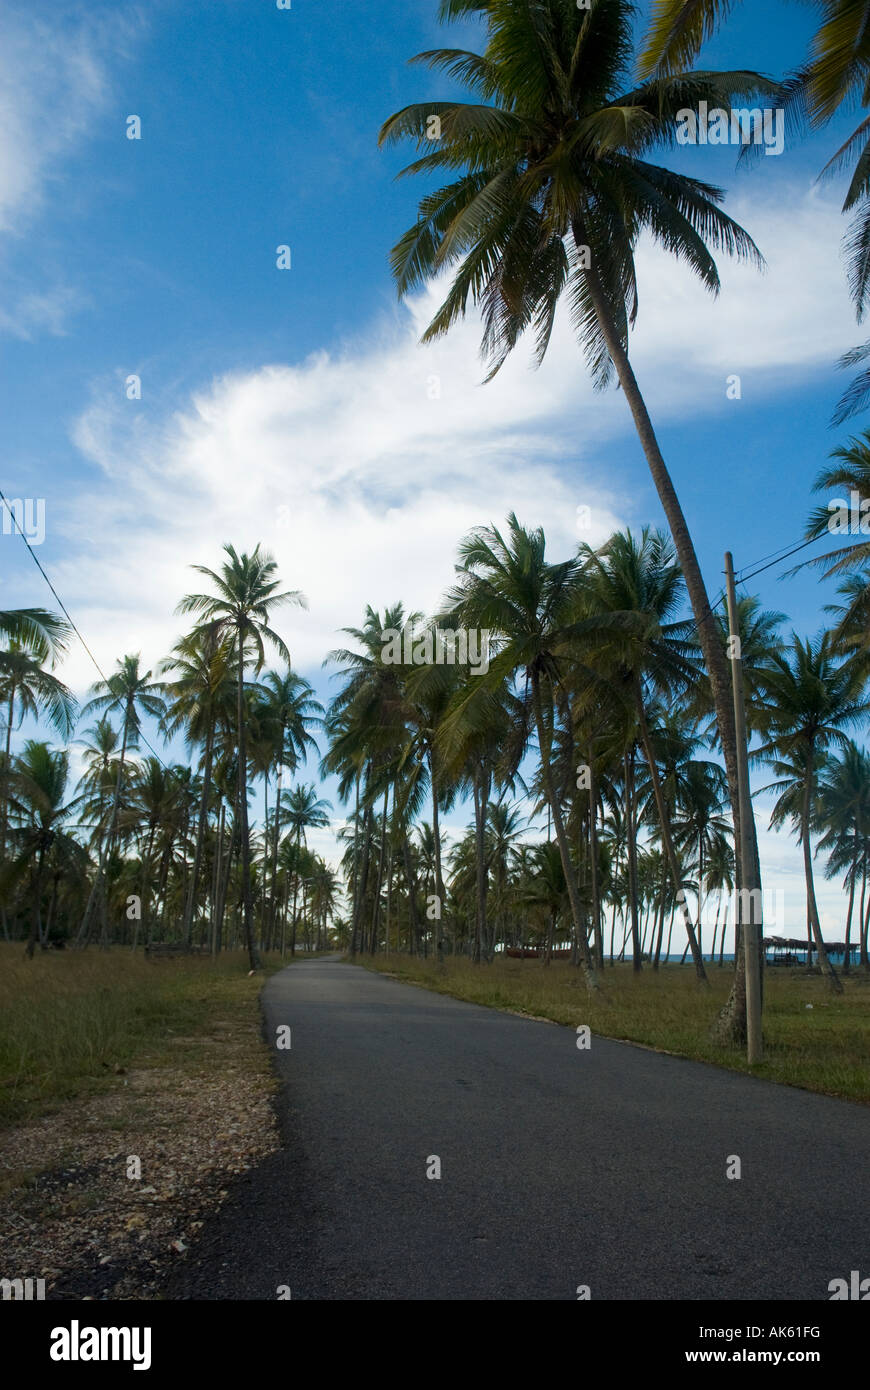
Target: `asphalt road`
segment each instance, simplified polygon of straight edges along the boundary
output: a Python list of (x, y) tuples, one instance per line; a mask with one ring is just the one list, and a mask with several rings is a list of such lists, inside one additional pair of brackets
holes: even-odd
[[(299, 963), (271, 978), (264, 992), (267, 1037), (274, 1041), (282, 1024), (291, 1027), (291, 1049), (276, 1051), (284, 1148), (239, 1181), (163, 1292), (168, 1298), (275, 1300), (279, 1286), (290, 1287), (292, 1300), (576, 1300), (578, 1286), (588, 1286), (592, 1299), (829, 1299), (828, 1284), (855, 1269), (870, 1277), (870, 1109), (593, 1036), (590, 1051), (578, 1051), (574, 1031), (456, 1001), (330, 959)], [(740, 1158), (742, 1177), (728, 1180), (725, 1170), (731, 1155)], [(441, 1178), (426, 1177), (432, 1155), (440, 1159)]]

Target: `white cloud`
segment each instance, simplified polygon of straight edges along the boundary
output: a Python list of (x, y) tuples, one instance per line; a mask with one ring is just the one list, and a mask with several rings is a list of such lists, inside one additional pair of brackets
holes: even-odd
[[(22, 236), (44, 210), (51, 186), (64, 177), (66, 161), (93, 129), (97, 120), (107, 109), (111, 95), (111, 67), (125, 57), (141, 28), (141, 18), (135, 5), (120, 8), (97, 2), (85, 10), (31, 0), (25, 6), (9, 3), (0, 12), (0, 235), (16, 238)], [(60, 333), (70, 312), (81, 302), (76, 289), (59, 283), (21, 292), (10, 275), (3, 287), (4, 310), (0, 311), (0, 330), (27, 339), (41, 332)]]
[[(526, 524), (543, 524), (553, 555), (564, 555), (577, 543), (576, 508), (590, 504), (594, 527), (581, 537), (596, 543), (617, 526), (659, 519), (638, 509), (634, 479), (649, 497), (649, 481), (621, 391), (595, 395), (566, 321), (559, 322), (545, 367), (532, 374), (525, 349), (485, 388), (477, 352), (478, 326), (471, 321), (437, 344), (422, 350), (417, 341), (437, 302), (428, 293), (354, 343), (296, 364), (271, 364), (207, 382), (169, 418), (154, 418), (146, 404), (126, 401), (118, 381), (96, 387), (94, 401), (74, 425), (73, 441), (99, 472), (98, 484), (57, 505), (63, 517), (53, 535), (52, 574), (105, 670), (125, 651), (142, 651), (145, 664), (154, 665), (184, 625), (171, 614), (181, 594), (200, 584), (189, 563), (218, 564), (224, 539), (246, 549), (260, 541), (275, 554), (285, 583), (308, 594), (309, 612), (288, 611), (277, 623), (300, 670), (314, 676), (342, 626), (359, 623), (366, 602), (380, 608), (401, 597), (408, 607), (431, 610), (449, 583), (457, 541), (475, 524), (501, 521), (512, 508)], [(768, 275), (729, 267), (721, 300), (712, 301), (683, 270), (647, 248), (640, 250), (641, 316), (632, 351), (637, 373), (656, 419), (694, 418), (702, 429), (726, 404), (723, 377), (733, 370), (743, 375), (744, 394), (771, 395), (783, 378), (825, 366), (854, 339), (854, 327), (840, 268), (829, 252), (843, 228), (834, 204), (798, 190), (792, 204), (734, 206), (771, 260)], [(66, 668), (67, 679), (79, 690), (93, 678), (85, 656), (76, 650)], [(623, 478), (613, 467), (614, 438), (626, 438), (633, 477)], [(787, 852), (794, 892), (798, 892), (793, 845)]]

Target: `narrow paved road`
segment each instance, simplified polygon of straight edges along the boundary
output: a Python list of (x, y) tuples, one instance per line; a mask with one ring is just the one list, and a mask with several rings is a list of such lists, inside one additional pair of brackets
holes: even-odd
[[(292, 1299), (574, 1300), (582, 1284), (598, 1299), (828, 1299), (828, 1282), (855, 1269), (870, 1277), (869, 1109), (596, 1037), (582, 1052), (571, 1029), (519, 1018), (439, 996), (332, 959), (296, 964), (270, 979), (264, 994), (267, 1034), (273, 1041), (281, 1024), (292, 1028), (290, 1051), (276, 1051), (282, 1086), (278, 1102), (286, 1147), (239, 1183), (165, 1290), (168, 1297), (275, 1299), (278, 1285), (290, 1286)], [(742, 1162), (740, 1180), (725, 1177), (731, 1154)], [(431, 1155), (440, 1159), (441, 1179), (426, 1177)]]

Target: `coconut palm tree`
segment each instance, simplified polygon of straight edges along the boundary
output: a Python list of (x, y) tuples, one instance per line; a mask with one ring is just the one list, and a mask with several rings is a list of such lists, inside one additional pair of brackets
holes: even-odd
[[(283, 793), (283, 810), (285, 823), (289, 829), (291, 841), (295, 844), (297, 867), (300, 861), (302, 849), (306, 840), (306, 833), (309, 829), (323, 828), (329, 825), (329, 811), (333, 810), (331, 802), (317, 797), (314, 784), (298, 786)], [(295, 955), (297, 924), (297, 892), (300, 879), (300, 870), (294, 874), (293, 909), (291, 929), (291, 956)]]
[[(446, 612), (452, 625), (489, 633), (496, 649), (487, 673), (471, 678), (443, 722), (444, 740), (455, 742), (465, 728), (481, 727), (497, 690), (506, 680), (521, 679), (528, 684), (540, 758), (541, 781), (552, 815), (571, 905), (574, 932), (589, 988), (598, 988), (597, 973), (589, 948), (588, 932), (561, 804), (552, 770), (553, 718), (553, 692), (567, 658), (565, 649), (603, 626), (596, 618), (571, 621), (580, 562), (576, 558), (554, 565), (546, 562), (544, 530), (527, 531), (512, 512), (507, 520), (506, 538), (493, 526), (475, 529), (460, 545), (456, 582), (447, 595)], [(488, 797), (483, 799), (484, 815)]]
[(310, 683), (289, 669), (282, 673), (267, 671), (262, 683), (265, 692), (256, 709), (257, 718), (272, 732), (272, 760), (277, 766), (276, 806), (271, 851), (271, 885), (270, 940), (273, 932), (277, 906), (275, 889), (277, 870), (277, 858), (281, 827), (282, 795), (282, 777), (285, 767), (293, 774), (310, 751), (319, 753), (318, 744), (309, 729), (323, 726), (323, 705), (316, 700)]
[[(63, 739), (69, 738), (74, 727), (76, 703), (71, 693), (63, 683), (44, 668), (46, 661), (59, 654), (67, 625), (55, 623), (45, 626), (52, 615), (46, 613), (38, 623), (30, 609), (30, 618), (23, 626), (28, 629), (29, 641), (10, 638), (8, 648), (0, 652), (0, 705), (6, 713), (5, 749), (2, 762), (2, 778), (0, 782), (0, 862), (5, 857), (8, 820), (8, 774), (11, 767), (11, 738), (17, 715), (19, 726), (26, 716), (38, 718), (42, 713)], [(2, 909), (5, 936), (5, 905)]]
[(19, 827), (12, 831), (13, 848), (10, 862), (5, 871), (0, 889), (5, 894), (29, 867), (32, 871), (32, 901), (30, 930), (25, 954), (32, 959), (37, 941), (44, 942), (42, 903), (48, 857), (60, 841), (73, 840), (62, 828), (77, 806), (78, 798), (66, 802), (69, 773), (69, 754), (64, 750), (52, 751), (46, 743), (28, 739), (21, 757), (16, 758), (13, 774), (17, 801), (21, 807)]
[(827, 749), (848, 746), (845, 730), (867, 713), (870, 705), (861, 699), (861, 682), (852, 663), (838, 660), (830, 632), (804, 642), (794, 633), (789, 649), (774, 655), (766, 681), (766, 703), (763, 715), (764, 741), (757, 756), (771, 764), (779, 779), (773, 785), (779, 794), (771, 824), (780, 825), (788, 818), (797, 829), (803, 851), (808, 918), (822, 971), (834, 992), (842, 992), (842, 986), (825, 950), (815, 893), (811, 833), (818, 778)]
[[(664, 798), (647, 713), (652, 695), (674, 698), (692, 690), (697, 680), (697, 662), (689, 624), (675, 618), (683, 596), (683, 580), (672, 545), (664, 533), (645, 528), (639, 541), (628, 532), (615, 534), (598, 553), (584, 546), (591, 573), (588, 602), (599, 612), (620, 615), (633, 612), (639, 621), (632, 627), (618, 630), (597, 660), (605, 662), (614, 685), (630, 692), (638, 742), (643, 751), (658, 818), (659, 830), (674, 887), (680, 884), (683, 877), (669, 811)], [(706, 983), (706, 970), (685, 897), (680, 902), (698, 980)], [(632, 785), (631, 766), (627, 751), (628, 785)], [(635, 947), (635, 969), (640, 968), (639, 951)]]
[[(87, 944), (93, 919), (99, 902), (105, 912), (104, 878), (106, 861), (112, 850), (116, 831), (127, 750), (138, 748), (142, 713), (159, 720), (165, 713), (162, 684), (151, 679), (152, 671), (140, 671), (140, 654), (126, 656), (116, 661), (116, 670), (111, 676), (96, 683), (93, 688), (94, 694), (82, 709), (83, 715), (96, 710), (120, 714), (122, 739), (109, 828), (103, 840), (98, 868), (79, 931), (78, 942), (83, 945)], [(105, 940), (106, 925), (104, 920), (103, 935)]]
[(387, 120), (380, 133), (381, 144), (411, 138), (423, 154), (402, 173), (459, 172), (452, 182), (423, 196), (417, 219), (392, 250), (392, 266), (400, 295), (458, 265), (451, 288), (423, 337), (427, 342), (446, 332), (474, 302), (484, 313), (483, 351), (495, 375), (527, 328), (535, 333), (537, 362), (546, 354), (559, 301), (565, 296), (596, 387), (605, 387), (614, 372), (623, 390), (679, 556), (712, 688), (736, 821), (738, 804), (735, 729), (729, 673), (687, 523), (627, 353), (629, 330), (636, 317), (638, 297), (634, 253), (640, 233), (648, 232), (716, 294), (720, 286), (714, 250), (762, 265), (761, 255), (748, 233), (721, 210), (722, 190), (648, 161), (653, 149), (675, 145), (679, 111), (704, 101), (730, 112), (732, 101), (777, 89), (754, 72), (684, 72), (629, 86), (636, 10), (631, 0), (597, 0), (589, 9), (560, 0), (441, 0), (442, 20), (479, 16), (487, 26), (488, 42), (484, 54), (446, 48), (423, 53), (415, 60), (445, 71), (471, 91), (473, 101), (425, 101), (405, 107)]
[(519, 889), (518, 895), (521, 902), (545, 911), (548, 924), (544, 956), (545, 965), (549, 967), (559, 918), (570, 913), (570, 902), (564, 870), (558, 844), (550, 840), (530, 847), (528, 864), (530, 875)]
[(259, 963), (253, 940), (253, 909), (251, 891), (251, 854), (247, 799), (246, 705), (244, 689), (245, 670), (250, 661), (255, 675), (265, 666), (265, 642), (270, 643), (289, 668), (291, 664), (290, 654), (283, 640), (269, 625), (271, 614), (277, 608), (287, 605), (307, 607), (307, 602), (300, 591), (279, 592), (276, 561), (258, 545), (251, 554), (238, 554), (231, 544), (222, 547), (227, 558), (218, 572), (197, 564), (191, 567), (211, 582), (214, 592), (189, 594), (182, 599), (176, 611), (183, 614), (196, 614), (199, 618), (198, 630), (213, 632), (218, 639), (228, 637), (232, 640), (237, 679), (238, 803), (241, 838), (243, 912), (245, 941), (252, 969), (258, 969)]
[(844, 746), (840, 757), (829, 760), (820, 777), (816, 827), (821, 832), (817, 849), (830, 853), (825, 875), (830, 878), (845, 871), (845, 884), (849, 892), (845, 942), (846, 946), (844, 969), (848, 973), (854, 904), (859, 880), (861, 884), (859, 915), (859, 962), (864, 971), (870, 971), (867, 947), (867, 917), (865, 903), (868, 851), (870, 847), (870, 757), (850, 739)]
[[(867, 106), (870, 101), (867, 73), (870, 66), (870, 0), (816, 0), (821, 22), (812, 40), (807, 60), (797, 73), (782, 85), (779, 99), (790, 112), (798, 111), (815, 129), (823, 125), (842, 107)], [(661, 79), (688, 67), (695, 59), (704, 41), (711, 36), (733, 7), (733, 0), (656, 0), (640, 67), (642, 76)], [(832, 175), (851, 165), (852, 176), (841, 211), (858, 210), (845, 240), (847, 276), (859, 323), (863, 319), (870, 297), (870, 121), (865, 117), (825, 165), (822, 175)], [(870, 369), (865, 369), (853, 380), (836, 407), (832, 423), (839, 424), (865, 408), (870, 398)], [(870, 341), (845, 354), (838, 364), (846, 369), (868, 360)]]
[(166, 683), (168, 706), (162, 726), (166, 739), (182, 728), (187, 748), (203, 745), (202, 785), (193, 864), (184, 911), (182, 937), (184, 944), (190, 944), (193, 918), (196, 905), (211, 789), (212, 766), (218, 721), (221, 716), (227, 721), (235, 691), (236, 675), (232, 659), (233, 645), (230, 639), (221, 637), (212, 632), (195, 631), (177, 641), (168, 659), (161, 663), (161, 672), (172, 677)]

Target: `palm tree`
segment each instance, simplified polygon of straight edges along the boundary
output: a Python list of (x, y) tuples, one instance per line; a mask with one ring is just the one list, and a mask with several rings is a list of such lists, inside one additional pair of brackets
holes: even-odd
[(415, 60), (446, 71), (470, 90), (475, 101), (421, 102), (398, 111), (381, 127), (381, 144), (412, 138), (424, 154), (403, 173), (461, 170), (458, 179), (420, 199), (418, 218), (394, 247), (391, 266), (401, 295), (456, 264), (459, 268), (446, 298), (426, 331), (424, 342), (446, 332), (465, 313), (469, 300), (483, 309), (483, 350), (494, 376), (528, 327), (535, 333), (537, 362), (546, 354), (558, 304), (564, 292), (595, 385), (604, 388), (615, 371), (626, 398), (678, 552), (712, 688), (736, 825), (738, 793), (735, 727), (729, 674), (691, 536), (627, 353), (629, 330), (638, 312), (634, 250), (644, 230), (690, 267), (714, 295), (721, 286), (711, 247), (761, 265), (763, 260), (750, 236), (720, 209), (722, 190), (649, 162), (645, 156), (656, 147), (675, 145), (678, 111), (705, 101), (730, 112), (732, 100), (777, 89), (756, 73), (681, 72), (626, 88), (632, 60), (635, 5), (629, 0), (599, 0), (589, 9), (558, 0), (441, 0), (441, 19), (481, 16), (488, 28), (488, 43), (484, 55), (451, 49), (423, 53)]
[(32, 958), (37, 940), (43, 942), (42, 902), (47, 858), (59, 842), (74, 841), (61, 829), (78, 804), (78, 798), (67, 802), (65, 798), (69, 775), (69, 754), (64, 750), (52, 751), (46, 743), (28, 739), (21, 757), (16, 759), (13, 773), (17, 799), (21, 805), (22, 827), (13, 833), (13, 855), (3, 877), (2, 888), (4, 893), (32, 866), (33, 898), (30, 931), (26, 949), (27, 957)]
[(186, 945), (190, 943), (193, 918), (196, 905), (211, 789), (212, 766), (218, 721), (221, 716), (227, 717), (234, 693), (236, 677), (232, 661), (232, 642), (211, 632), (195, 631), (176, 643), (171, 655), (161, 664), (161, 673), (173, 675), (165, 686), (170, 703), (163, 721), (163, 734), (168, 738), (183, 727), (187, 747), (203, 744), (202, 783), (194, 859), (184, 911), (182, 938)]
[(151, 680), (152, 671), (140, 671), (140, 654), (134, 654), (116, 661), (116, 671), (107, 679), (98, 681), (93, 688), (95, 693), (83, 708), (83, 715), (95, 710), (121, 714), (122, 740), (110, 822), (102, 847), (97, 872), (83, 917), (78, 938), (79, 944), (86, 944), (97, 903), (101, 900), (105, 910), (104, 879), (106, 861), (112, 850), (117, 824), (127, 750), (138, 747), (141, 715), (146, 714), (159, 720), (164, 714), (163, 684)]
[(498, 648), (486, 674), (471, 678), (444, 722), (445, 738), (455, 740), (464, 726), (476, 727), (499, 685), (519, 675), (528, 683), (539, 749), (541, 781), (551, 811), (571, 905), (574, 930), (589, 988), (597, 988), (597, 974), (589, 947), (587, 926), (561, 805), (552, 771), (552, 695), (566, 657), (559, 651), (600, 625), (596, 619), (571, 622), (571, 609), (580, 561), (573, 559), (554, 565), (545, 560), (545, 538), (542, 530), (526, 531), (512, 512), (508, 518), (507, 540), (495, 527), (477, 528), (460, 545), (457, 582), (447, 596), (447, 611), (453, 624), (491, 634)]
[[(808, 59), (797, 74), (782, 84), (780, 98), (790, 110), (797, 110), (816, 128), (826, 123), (841, 106), (867, 106), (870, 96), (866, 78), (870, 59), (870, 0), (818, 0), (822, 21), (813, 38)], [(657, 0), (640, 67), (643, 76), (662, 78), (690, 66), (704, 41), (711, 36), (732, 8), (733, 0)], [(859, 209), (845, 240), (847, 274), (858, 322), (863, 319), (870, 297), (870, 123), (866, 117), (826, 164), (821, 174), (832, 175), (852, 163), (853, 173), (841, 211)], [(865, 408), (870, 398), (870, 369), (864, 369), (851, 384), (837, 405), (832, 422), (837, 425)], [(869, 341), (842, 356), (839, 365), (848, 368), (867, 361), (870, 354)]]
[(550, 963), (559, 917), (571, 909), (560, 851), (557, 843), (546, 841), (531, 847), (529, 858), (530, 876), (519, 889), (520, 902), (542, 909), (546, 914), (548, 924), (544, 960), (548, 967)]
[[(144, 831), (144, 840), (140, 856), (141, 874), (138, 892), (141, 913), (134, 929), (133, 950), (137, 947), (140, 922), (145, 945), (149, 945), (151, 938), (150, 904), (152, 893), (152, 853), (156, 833), (162, 830), (164, 838), (172, 826), (181, 798), (183, 783), (179, 773), (188, 769), (166, 768), (156, 756), (150, 754), (136, 769), (131, 779), (126, 807), (119, 815), (119, 826), (133, 828)], [(161, 871), (160, 884), (165, 883), (165, 874)], [(169, 855), (165, 855), (167, 871)]]
[(844, 745), (841, 757), (830, 761), (820, 777), (817, 826), (823, 832), (818, 842), (818, 849), (829, 851), (829, 861), (825, 873), (828, 878), (845, 871), (849, 893), (846, 932), (846, 949), (844, 969), (848, 973), (853, 913), (857, 886), (860, 877), (862, 888), (859, 912), (859, 961), (865, 971), (870, 970), (867, 948), (867, 921), (864, 904), (870, 831), (870, 757), (851, 740)]
[(65, 620), (42, 608), (12, 610), (0, 610), (0, 636), (12, 642), (16, 642), (30, 650), (36, 659), (42, 662), (49, 660), (54, 664), (65, 653), (71, 632), (70, 626)]
[[(382, 622), (380, 614), (367, 604), (363, 627), (341, 629), (355, 640), (361, 650), (337, 649), (328, 653), (324, 664), (339, 662), (344, 663), (337, 675), (346, 681), (331, 703), (328, 725), (333, 742), (323, 762), (324, 771), (337, 771), (342, 775), (341, 796), (346, 798), (352, 781), (356, 784), (357, 812), (354, 823), (362, 841), (361, 854), (355, 846), (354, 895), (350, 954), (354, 955), (363, 933), (363, 918), (369, 875), (371, 818), (374, 801), (383, 795), (385, 800), (398, 775), (400, 762), (406, 762), (411, 738), (408, 726), (410, 712), (405, 690), (406, 671), (388, 659), (388, 635), (416, 629), (421, 619), (420, 613), (405, 614), (402, 603), (386, 608)], [(406, 782), (403, 819), (411, 815), (410, 802), (418, 798), (422, 785), (422, 766), (418, 766), (418, 776)], [(405, 834), (401, 851), (408, 867), (409, 845)], [(361, 820), (358, 811), (361, 803), (364, 812)], [(383, 835), (387, 832), (385, 813)]]
[[(674, 618), (682, 598), (683, 579), (667, 535), (645, 528), (639, 542), (628, 532), (615, 534), (598, 553), (584, 547), (591, 571), (587, 601), (597, 612), (619, 615), (633, 612), (639, 621), (632, 627), (616, 632), (610, 644), (610, 667), (613, 684), (630, 693), (638, 740), (643, 751), (658, 818), (660, 832), (674, 888), (678, 888), (683, 878), (669, 812), (662, 790), (646, 709), (653, 694), (672, 698), (693, 689), (698, 673), (689, 625)], [(681, 900), (687, 934), (699, 982), (707, 979), (700, 948), (685, 898)], [(631, 761), (627, 750), (628, 786), (633, 783)], [(639, 952), (635, 943), (635, 969), (640, 969)], [(599, 659), (608, 661), (606, 650)]]
[(329, 824), (328, 811), (333, 810), (330, 801), (317, 798), (315, 786), (311, 784), (299, 786), (283, 793), (283, 808), (291, 839), (295, 846), (297, 870), (294, 874), (293, 909), (291, 932), (291, 956), (295, 956), (297, 924), (297, 892), (301, 875), (299, 867), (302, 849), (305, 842), (307, 829), (322, 828)]
[(309, 731), (310, 727), (323, 727), (323, 705), (314, 698), (311, 684), (289, 668), (283, 673), (268, 671), (263, 681), (264, 694), (257, 708), (257, 717), (271, 732), (272, 759), (277, 765), (277, 786), (271, 856), (271, 886), (270, 941), (273, 933), (277, 906), (276, 895), (277, 858), (281, 826), (282, 794), (282, 776), (285, 768), (294, 773), (310, 751), (319, 752), (317, 742)]
[[(65, 624), (47, 628), (45, 636), (33, 625), (30, 631), (30, 643), (11, 637), (7, 650), (0, 652), (0, 705), (6, 710), (6, 730), (2, 792), (0, 796), (0, 860), (5, 856), (8, 819), (8, 801), (7, 778), (11, 763), (11, 738), (17, 712), (19, 725), (27, 715), (37, 719), (41, 712), (64, 739), (69, 738), (74, 726), (76, 705), (71, 692), (53, 675), (44, 669), (45, 661), (59, 651), (58, 644), (67, 628)], [(46, 614), (43, 622), (53, 616)]]
[(197, 564), (191, 567), (211, 581), (215, 593), (186, 595), (178, 606), (177, 613), (195, 613), (201, 618), (199, 629), (232, 639), (237, 675), (238, 809), (241, 837), (243, 910), (245, 941), (252, 969), (258, 969), (259, 963), (253, 940), (252, 905), (250, 870), (251, 859), (247, 799), (247, 761), (244, 675), (247, 664), (252, 661), (255, 675), (261, 671), (265, 663), (265, 641), (270, 642), (286, 665), (291, 666), (290, 654), (283, 640), (269, 625), (271, 611), (286, 604), (308, 607), (303, 594), (298, 591), (278, 592), (277, 566), (274, 559), (257, 545), (251, 555), (237, 553), (231, 544), (223, 547), (228, 559), (218, 572)]
[(762, 716), (765, 741), (757, 755), (772, 765), (779, 779), (774, 785), (779, 794), (771, 823), (780, 824), (788, 817), (797, 828), (803, 850), (808, 918), (823, 973), (835, 992), (842, 992), (842, 985), (828, 959), (822, 937), (814, 886), (811, 829), (817, 782), (824, 754), (831, 747), (845, 748), (849, 742), (844, 729), (865, 714), (870, 706), (861, 700), (861, 683), (851, 662), (838, 662), (830, 632), (804, 642), (795, 634), (786, 653), (774, 655), (765, 681), (767, 702)]

